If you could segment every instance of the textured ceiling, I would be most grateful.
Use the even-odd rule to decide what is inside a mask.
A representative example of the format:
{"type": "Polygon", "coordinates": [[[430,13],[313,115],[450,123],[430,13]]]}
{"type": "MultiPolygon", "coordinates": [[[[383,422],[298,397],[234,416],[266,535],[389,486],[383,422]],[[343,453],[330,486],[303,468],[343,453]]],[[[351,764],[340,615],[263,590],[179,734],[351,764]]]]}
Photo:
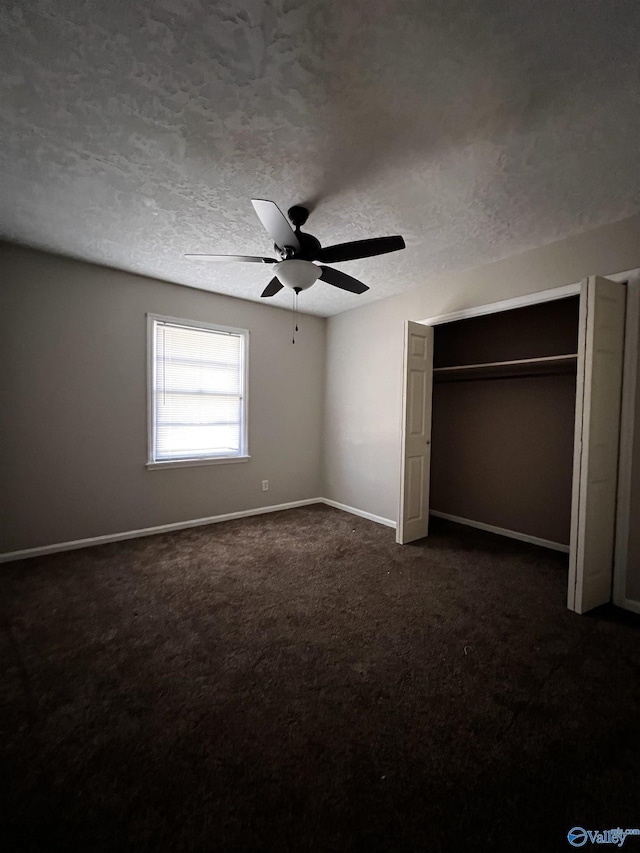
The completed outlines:
{"type": "MultiPolygon", "coordinates": [[[[182,259],[183,252],[272,254],[270,243],[250,205],[250,197],[273,198],[284,210],[293,203],[309,202],[314,209],[305,229],[326,244],[399,232],[407,239],[405,252],[339,265],[372,287],[360,297],[318,283],[300,297],[300,309],[326,316],[421,284],[427,274],[479,265],[630,215],[640,210],[640,65],[638,60],[639,0],[344,0],[217,0],[7,0],[0,6],[0,234],[14,241],[185,284],[256,300],[270,276],[267,266],[201,266],[182,259]]],[[[288,290],[271,300],[271,304],[290,306],[288,290]]]]}

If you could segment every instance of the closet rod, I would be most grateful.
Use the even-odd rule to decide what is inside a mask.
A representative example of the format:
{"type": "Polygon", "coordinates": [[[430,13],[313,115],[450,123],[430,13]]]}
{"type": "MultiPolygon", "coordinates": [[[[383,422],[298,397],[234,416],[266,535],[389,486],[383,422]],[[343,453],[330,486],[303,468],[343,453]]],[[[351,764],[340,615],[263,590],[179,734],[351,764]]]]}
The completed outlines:
{"type": "Polygon", "coordinates": [[[434,372],[447,372],[471,370],[480,370],[490,368],[494,369],[499,368],[513,368],[524,367],[535,364],[543,366],[547,364],[550,368],[554,365],[575,362],[577,359],[577,353],[569,353],[550,356],[537,357],[520,359],[489,362],[479,362],[468,364],[439,367],[434,367],[434,372]]]}

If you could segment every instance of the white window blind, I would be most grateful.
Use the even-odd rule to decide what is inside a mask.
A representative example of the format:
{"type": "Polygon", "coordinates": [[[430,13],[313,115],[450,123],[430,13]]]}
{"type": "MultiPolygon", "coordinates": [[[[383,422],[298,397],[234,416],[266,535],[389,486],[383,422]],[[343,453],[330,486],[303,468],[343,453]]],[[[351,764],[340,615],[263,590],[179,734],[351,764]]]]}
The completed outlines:
{"type": "Polygon", "coordinates": [[[245,372],[247,332],[154,318],[152,322],[152,408],[153,418],[150,462],[226,458],[246,456],[245,389],[245,372]]]}

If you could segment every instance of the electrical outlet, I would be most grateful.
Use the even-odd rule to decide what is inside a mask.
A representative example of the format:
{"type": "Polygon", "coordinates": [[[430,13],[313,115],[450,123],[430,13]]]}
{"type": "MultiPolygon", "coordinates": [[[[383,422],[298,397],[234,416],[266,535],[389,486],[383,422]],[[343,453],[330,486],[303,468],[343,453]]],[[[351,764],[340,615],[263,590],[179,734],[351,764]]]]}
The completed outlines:
{"type": "Polygon", "coordinates": [[[268,491],[269,487],[269,481],[267,480],[263,480],[262,483],[262,491],[268,491]]]}

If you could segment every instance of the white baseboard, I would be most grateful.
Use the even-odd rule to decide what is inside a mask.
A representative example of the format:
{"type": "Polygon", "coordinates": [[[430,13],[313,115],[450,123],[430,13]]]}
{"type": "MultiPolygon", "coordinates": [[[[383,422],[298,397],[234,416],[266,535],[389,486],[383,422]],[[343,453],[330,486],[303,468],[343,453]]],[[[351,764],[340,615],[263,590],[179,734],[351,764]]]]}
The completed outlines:
{"type": "MultiPolygon", "coordinates": [[[[320,503],[383,525],[392,528],[397,526],[395,521],[327,498],[319,497],[191,520],[59,543],[0,554],[0,563],[8,562],[126,540],[213,524],[231,520],[295,508],[320,503]]],[[[444,513],[432,511],[432,515],[473,527],[568,553],[569,546],[444,513]]],[[[640,613],[640,604],[626,601],[622,606],[633,611],[636,604],[640,613]]]]}
{"type": "Polygon", "coordinates": [[[322,498],[321,501],[328,506],[330,506],[349,513],[392,528],[396,528],[396,521],[389,519],[334,501],[330,499],[322,498]]]}
{"type": "Polygon", "coordinates": [[[563,544],[522,533],[467,519],[446,513],[430,510],[430,515],[441,518],[461,524],[526,542],[559,551],[569,553],[570,549],[569,545],[563,544]]]}
{"type": "Polygon", "coordinates": [[[5,553],[0,554],[0,563],[18,560],[126,540],[213,524],[235,519],[274,512],[324,502],[323,498],[314,498],[214,516],[112,534],[105,535],[5,553]]]}
{"type": "MultiPolygon", "coordinates": [[[[231,520],[321,503],[391,528],[397,528],[395,521],[325,498],[319,497],[276,505],[146,528],[54,544],[50,545],[0,554],[0,563],[14,561],[121,541],[201,526],[209,525],[231,520]]],[[[569,546],[532,536],[432,510],[431,515],[461,524],[560,551],[569,553],[569,546]]],[[[615,603],[621,608],[640,614],[640,602],[626,598],[622,598],[615,603]]]]}

